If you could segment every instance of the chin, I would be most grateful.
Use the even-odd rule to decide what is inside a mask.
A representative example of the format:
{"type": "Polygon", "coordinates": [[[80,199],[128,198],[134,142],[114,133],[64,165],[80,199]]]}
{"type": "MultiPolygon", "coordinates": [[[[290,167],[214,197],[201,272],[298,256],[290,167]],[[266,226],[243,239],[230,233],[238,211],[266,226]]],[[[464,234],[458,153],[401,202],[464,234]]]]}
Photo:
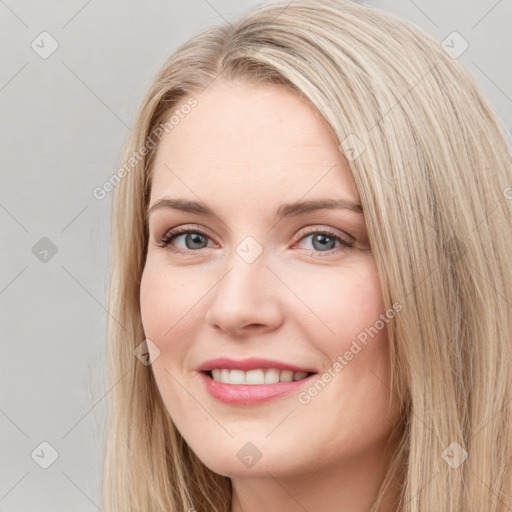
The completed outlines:
{"type": "Polygon", "coordinates": [[[195,452],[203,464],[209,469],[219,475],[229,477],[268,477],[269,473],[273,475],[293,473],[293,468],[286,467],[282,462],[285,455],[267,457],[262,455],[260,459],[255,458],[251,461],[246,454],[245,459],[237,456],[237,450],[233,450],[227,453],[209,453],[207,454],[195,452]]]}

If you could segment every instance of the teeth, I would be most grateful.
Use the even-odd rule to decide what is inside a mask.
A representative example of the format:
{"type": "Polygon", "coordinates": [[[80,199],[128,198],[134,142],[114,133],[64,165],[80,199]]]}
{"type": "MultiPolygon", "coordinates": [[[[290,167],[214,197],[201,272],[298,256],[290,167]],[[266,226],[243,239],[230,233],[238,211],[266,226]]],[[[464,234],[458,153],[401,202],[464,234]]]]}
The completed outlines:
{"type": "Polygon", "coordinates": [[[217,379],[213,378],[216,380],[220,380],[220,381],[225,383],[229,382],[229,378],[230,370],[226,369],[222,369],[221,371],[220,369],[220,378],[217,379]]]}
{"type": "Polygon", "coordinates": [[[259,369],[248,371],[245,374],[245,383],[248,384],[260,384],[264,382],[264,374],[263,370],[259,369]]]}
{"type": "Polygon", "coordinates": [[[267,384],[271,384],[278,383],[279,381],[280,372],[276,369],[268,369],[265,373],[265,378],[264,383],[267,384]]]}
{"type": "Polygon", "coordinates": [[[241,370],[231,370],[229,374],[229,383],[237,385],[238,384],[245,384],[246,382],[246,372],[245,372],[241,370]]]}
{"type": "Polygon", "coordinates": [[[293,381],[293,371],[282,371],[280,377],[280,381],[283,382],[289,382],[293,381]]]}
{"type": "Polygon", "coordinates": [[[273,368],[268,369],[259,369],[251,370],[246,372],[242,370],[216,369],[211,370],[213,380],[228,384],[236,385],[245,384],[251,385],[274,384],[280,382],[290,382],[300,380],[307,377],[309,373],[303,372],[295,372],[288,370],[281,371],[273,368]]]}

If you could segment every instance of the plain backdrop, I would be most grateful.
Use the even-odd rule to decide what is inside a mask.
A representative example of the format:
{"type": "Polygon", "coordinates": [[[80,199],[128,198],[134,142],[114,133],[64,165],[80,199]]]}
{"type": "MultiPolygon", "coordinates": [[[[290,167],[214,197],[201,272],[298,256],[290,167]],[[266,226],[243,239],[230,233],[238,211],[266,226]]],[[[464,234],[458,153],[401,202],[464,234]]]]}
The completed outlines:
{"type": "MultiPolygon", "coordinates": [[[[91,193],[118,169],[121,148],[148,82],[167,57],[181,44],[206,26],[227,21],[260,2],[248,0],[88,0],[48,1],[0,0],[0,77],[1,161],[0,218],[2,238],[0,289],[1,332],[0,459],[0,512],[92,512],[101,510],[101,481],[105,407],[109,396],[105,378],[105,309],[108,278],[111,194],[99,201],[91,193]]],[[[512,127],[512,0],[377,0],[360,2],[395,13],[417,24],[441,41],[456,30],[470,46],[460,57],[481,85],[507,127],[512,127]]]]}

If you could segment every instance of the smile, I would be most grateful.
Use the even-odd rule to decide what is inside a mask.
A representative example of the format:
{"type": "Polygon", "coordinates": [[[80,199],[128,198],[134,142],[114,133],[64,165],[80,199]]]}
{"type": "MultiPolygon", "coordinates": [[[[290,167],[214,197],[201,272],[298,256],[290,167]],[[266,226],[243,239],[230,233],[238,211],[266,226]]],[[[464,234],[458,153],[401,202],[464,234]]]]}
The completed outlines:
{"type": "Polygon", "coordinates": [[[197,370],[205,386],[206,390],[212,397],[221,402],[232,405],[258,405],[298,391],[310,378],[318,373],[309,369],[280,362],[263,359],[253,358],[236,361],[224,358],[220,358],[203,363],[197,370]]]}
{"type": "Polygon", "coordinates": [[[279,370],[274,368],[262,369],[264,368],[246,371],[235,369],[215,369],[211,370],[210,374],[213,380],[226,384],[237,385],[243,384],[252,385],[275,384],[279,382],[289,382],[301,380],[310,375],[306,372],[296,372],[289,370],[279,370]]]}

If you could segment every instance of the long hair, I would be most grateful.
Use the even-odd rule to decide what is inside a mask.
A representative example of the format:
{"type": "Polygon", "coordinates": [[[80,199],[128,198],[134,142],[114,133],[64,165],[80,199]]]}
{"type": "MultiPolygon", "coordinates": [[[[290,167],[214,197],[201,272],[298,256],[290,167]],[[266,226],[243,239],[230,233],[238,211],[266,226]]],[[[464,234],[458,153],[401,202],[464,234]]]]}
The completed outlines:
{"type": "Polygon", "coordinates": [[[107,322],[107,350],[110,383],[104,473],[104,505],[106,512],[229,512],[231,505],[231,480],[211,472],[193,453],[174,426],[158,392],[151,368],[134,356],[144,339],[139,302],[139,287],[147,249],[148,233],[145,216],[151,183],[151,162],[163,133],[171,130],[194,104],[194,97],[220,79],[275,84],[291,89],[311,103],[332,128],[349,165],[359,193],[386,308],[398,301],[403,307],[388,327],[392,375],[391,390],[403,405],[403,435],[382,490],[395,478],[400,478],[399,512],[503,512],[511,507],[512,481],[512,273],[510,260],[512,253],[512,161],[501,122],[467,69],[436,40],[412,24],[375,9],[340,0],[277,2],[249,12],[233,23],[207,29],[180,47],[166,62],[152,82],[141,105],[123,151],[122,166],[116,176],[112,215],[112,253],[107,322]]]}

